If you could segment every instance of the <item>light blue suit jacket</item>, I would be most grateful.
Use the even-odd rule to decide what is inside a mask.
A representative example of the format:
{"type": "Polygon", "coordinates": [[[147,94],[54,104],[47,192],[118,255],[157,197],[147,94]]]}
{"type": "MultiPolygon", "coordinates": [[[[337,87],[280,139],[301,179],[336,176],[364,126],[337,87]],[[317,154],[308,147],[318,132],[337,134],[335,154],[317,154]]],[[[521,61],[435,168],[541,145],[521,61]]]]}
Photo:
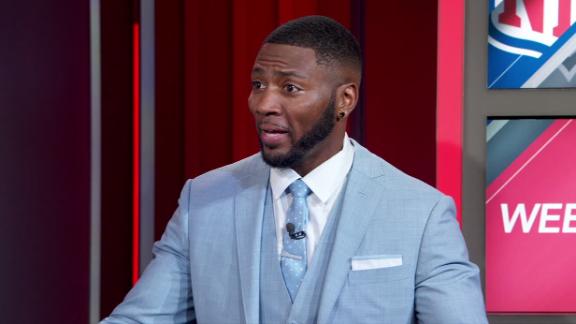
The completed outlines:
{"type": "MultiPolygon", "coordinates": [[[[355,151],[354,160],[342,200],[342,210],[320,300],[317,306],[317,323],[330,323],[487,323],[477,267],[469,262],[466,247],[456,219],[452,200],[426,184],[404,174],[354,141],[355,151]],[[353,262],[357,268],[374,268],[369,270],[352,271],[353,262]]],[[[123,302],[103,323],[184,323],[196,320],[200,323],[259,323],[259,284],[259,273],[263,208],[269,177],[269,168],[257,154],[239,162],[207,173],[187,182],[179,200],[179,206],[154,250],[155,257],[123,302]]]]}

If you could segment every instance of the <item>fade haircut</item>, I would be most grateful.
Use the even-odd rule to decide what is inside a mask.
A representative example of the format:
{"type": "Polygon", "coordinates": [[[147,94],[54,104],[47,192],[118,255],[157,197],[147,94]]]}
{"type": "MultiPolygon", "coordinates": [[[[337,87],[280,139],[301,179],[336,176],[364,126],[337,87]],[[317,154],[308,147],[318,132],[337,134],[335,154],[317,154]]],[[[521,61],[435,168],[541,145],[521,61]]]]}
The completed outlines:
{"type": "Polygon", "coordinates": [[[338,22],[330,18],[322,16],[307,16],[292,20],[278,27],[265,39],[264,43],[289,45],[313,49],[315,52],[318,64],[324,64],[329,65],[336,63],[347,66],[351,66],[361,73],[362,67],[362,60],[360,47],[356,39],[349,30],[338,22]]]}

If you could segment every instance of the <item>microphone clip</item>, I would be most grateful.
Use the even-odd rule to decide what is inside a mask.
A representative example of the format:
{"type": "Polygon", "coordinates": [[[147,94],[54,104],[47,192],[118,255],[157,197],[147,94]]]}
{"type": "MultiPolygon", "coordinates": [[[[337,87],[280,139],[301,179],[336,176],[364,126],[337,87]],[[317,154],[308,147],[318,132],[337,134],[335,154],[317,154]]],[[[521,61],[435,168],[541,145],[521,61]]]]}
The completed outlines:
{"type": "Polygon", "coordinates": [[[286,229],[288,233],[290,238],[294,240],[298,240],[306,238],[306,233],[303,231],[301,231],[295,232],[295,228],[294,224],[290,223],[287,223],[286,225],[286,229]]]}

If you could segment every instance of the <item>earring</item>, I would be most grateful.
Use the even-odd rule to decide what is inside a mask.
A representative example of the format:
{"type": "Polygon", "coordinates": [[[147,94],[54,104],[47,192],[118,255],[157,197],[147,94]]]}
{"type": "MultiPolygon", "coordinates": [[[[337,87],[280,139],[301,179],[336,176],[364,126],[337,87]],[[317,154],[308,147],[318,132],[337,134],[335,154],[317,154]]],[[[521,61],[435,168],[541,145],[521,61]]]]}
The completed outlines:
{"type": "Polygon", "coordinates": [[[346,112],[341,111],[336,118],[337,121],[339,121],[343,119],[346,114],[344,113],[346,112]]]}

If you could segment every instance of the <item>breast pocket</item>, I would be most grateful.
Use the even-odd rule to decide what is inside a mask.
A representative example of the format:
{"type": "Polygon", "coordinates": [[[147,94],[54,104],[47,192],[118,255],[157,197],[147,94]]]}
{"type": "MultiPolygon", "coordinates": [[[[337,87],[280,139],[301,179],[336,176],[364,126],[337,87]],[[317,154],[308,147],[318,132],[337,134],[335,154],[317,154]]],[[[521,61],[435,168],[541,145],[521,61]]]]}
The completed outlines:
{"type": "Polygon", "coordinates": [[[373,284],[381,282],[387,282],[403,280],[408,279],[410,276],[406,270],[404,265],[392,268],[387,268],[375,269],[359,271],[350,271],[348,278],[349,284],[353,285],[360,284],[373,284]]]}
{"type": "Polygon", "coordinates": [[[339,323],[373,323],[377,322],[394,324],[399,323],[407,323],[411,321],[413,309],[414,283],[410,268],[406,263],[401,265],[379,268],[374,268],[367,270],[350,270],[345,284],[339,297],[337,311],[335,315],[339,323]]]}
{"type": "Polygon", "coordinates": [[[385,282],[401,280],[409,278],[410,274],[407,266],[403,262],[402,255],[379,255],[377,256],[356,256],[351,259],[351,270],[348,277],[348,280],[350,284],[385,282]]]}

